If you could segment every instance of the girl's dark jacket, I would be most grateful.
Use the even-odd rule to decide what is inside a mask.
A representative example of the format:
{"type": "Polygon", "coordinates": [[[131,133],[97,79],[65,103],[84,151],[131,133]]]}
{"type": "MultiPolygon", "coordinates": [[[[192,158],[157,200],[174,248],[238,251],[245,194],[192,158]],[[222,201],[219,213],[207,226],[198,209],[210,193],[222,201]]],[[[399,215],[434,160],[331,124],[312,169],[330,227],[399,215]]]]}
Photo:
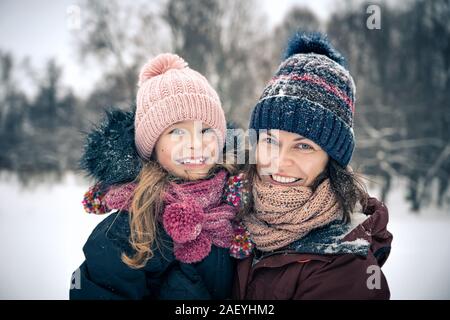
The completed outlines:
{"type": "MultiPolygon", "coordinates": [[[[83,247],[85,262],[73,273],[69,299],[224,299],[230,297],[234,268],[234,259],[230,257],[229,250],[212,246],[211,253],[199,263],[189,264],[182,263],[174,258],[172,241],[160,225],[158,229],[160,246],[153,245],[154,255],[142,269],[129,268],[121,259],[122,252],[133,253],[129,241],[130,230],[128,213],[124,211],[109,214],[94,230],[83,247]]],[[[81,168],[105,188],[110,186],[133,181],[139,173],[141,166],[134,144],[134,112],[126,112],[119,110],[114,110],[107,113],[107,119],[87,136],[84,153],[81,160],[81,168]]]]}
{"type": "Polygon", "coordinates": [[[127,211],[122,211],[117,213],[112,213],[95,228],[83,248],[86,259],[74,274],[72,279],[79,282],[73,284],[70,294],[70,299],[225,299],[230,297],[234,267],[234,263],[229,254],[229,250],[213,246],[210,254],[201,262],[193,264],[182,263],[174,258],[172,242],[169,236],[160,228],[160,249],[154,246],[154,255],[147,263],[144,268],[138,269],[131,268],[121,261],[121,252],[132,253],[128,240],[130,231],[127,211]]]}
{"type": "Polygon", "coordinates": [[[285,249],[260,256],[260,252],[242,260],[237,265],[237,270],[233,287],[233,298],[240,299],[389,299],[390,293],[386,279],[380,269],[388,257],[391,248],[392,234],[387,231],[388,212],[384,204],[374,198],[370,198],[364,214],[360,213],[355,215],[351,224],[334,223],[322,228],[314,230],[304,238],[295,242],[285,249]]]}

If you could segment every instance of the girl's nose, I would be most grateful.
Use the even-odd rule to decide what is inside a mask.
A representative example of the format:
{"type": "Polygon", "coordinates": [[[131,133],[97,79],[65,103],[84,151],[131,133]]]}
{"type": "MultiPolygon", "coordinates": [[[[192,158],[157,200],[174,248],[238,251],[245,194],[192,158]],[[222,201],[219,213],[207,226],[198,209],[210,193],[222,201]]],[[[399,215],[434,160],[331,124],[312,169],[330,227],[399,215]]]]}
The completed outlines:
{"type": "Polygon", "coordinates": [[[200,133],[194,133],[192,136],[190,143],[191,145],[191,149],[201,149],[203,143],[202,140],[202,134],[200,133]]]}

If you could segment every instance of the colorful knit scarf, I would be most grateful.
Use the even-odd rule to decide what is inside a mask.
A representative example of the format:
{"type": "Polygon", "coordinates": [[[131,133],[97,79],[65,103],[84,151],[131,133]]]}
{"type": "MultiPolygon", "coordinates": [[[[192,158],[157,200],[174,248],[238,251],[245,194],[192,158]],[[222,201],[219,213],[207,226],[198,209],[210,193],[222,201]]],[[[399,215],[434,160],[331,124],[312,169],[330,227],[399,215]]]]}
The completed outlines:
{"type": "MultiPolygon", "coordinates": [[[[218,247],[229,248],[233,233],[231,221],[235,217],[236,208],[223,202],[223,193],[225,184],[227,180],[227,172],[222,170],[210,179],[183,183],[171,183],[164,197],[165,207],[162,217],[164,229],[173,240],[175,257],[180,261],[187,263],[194,263],[202,260],[210,253],[212,243],[218,247]]],[[[130,183],[119,186],[112,187],[104,197],[104,203],[108,209],[128,210],[131,205],[133,194],[136,184],[130,183]]]]}
{"type": "Polygon", "coordinates": [[[259,179],[255,179],[255,183],[252,190],[254,199],[254,213],[243,218],[243,222],[257,248],[262,251],[267,252],[282,248],[303,237],[316,228],[326,225],[335,220],[342,219],[343,215],[340,205],[332,189],[328,178],[321,183],[314,192],[309,187],[299,186],[281,186],[263,182],[259,179]]]}

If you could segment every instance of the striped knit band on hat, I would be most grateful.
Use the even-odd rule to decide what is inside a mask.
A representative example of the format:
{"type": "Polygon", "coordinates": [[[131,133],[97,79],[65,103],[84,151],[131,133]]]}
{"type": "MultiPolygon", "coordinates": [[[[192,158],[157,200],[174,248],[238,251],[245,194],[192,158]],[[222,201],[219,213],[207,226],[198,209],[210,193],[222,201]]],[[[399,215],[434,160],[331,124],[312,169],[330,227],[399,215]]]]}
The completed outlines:
{"type": "Polygon", "coordinates": [[[298,134],[311,140],[322,147],[329,155],[344,167],[350,162],[355,145],[355,139],[353,129],[353,120],[355,104],[355,87],[353,79],[347,69],[343,66],[345,62],[341,54],[334,49],[323,34],[316,33],[310,34],[298,33],[291,39],[286,52],[286,59],[282,62],[274,76],[264,90],[262,95],[252,112],[249,128],[256,129],[278,129],[298,134]]]}

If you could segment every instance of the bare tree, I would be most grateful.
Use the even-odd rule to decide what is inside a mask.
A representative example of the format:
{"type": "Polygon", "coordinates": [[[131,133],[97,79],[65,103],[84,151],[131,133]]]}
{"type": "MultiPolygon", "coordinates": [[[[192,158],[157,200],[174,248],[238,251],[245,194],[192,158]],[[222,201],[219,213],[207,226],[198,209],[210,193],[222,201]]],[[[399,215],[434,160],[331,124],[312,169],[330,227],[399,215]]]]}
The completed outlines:
{"type": "Polygon", "coordinates": [[[273,34],[272,40],[273,46],[273,57],[274,61],[280,61],[283,53],[282,51],[286,46],[288,39],[295,33],[301,31],[312,32],[323,31],[324,28],[317,17],[313,12],[306,8],[300,7],[291,8],[282,21],[279,25],[275,27],[273,34]]]}
{"type": "Polygon", "coordinates": [[[172,46],[174,51],[185,57],[192,67],[206,75],[218,91],[228,118],[242,126],[246,126],[249,118],[249,111],[255,102],[271,72],[270,64],[271,56],[267,49],[271,38],[264,33],[266,29],[264,20],[254,1],[237,1],[203,0],[192,2],[188,2],[180,0],[169,0],[164,12],[163,17],[172,30],[172,46]]]}
{"type": "Polygon", "coordinates": [[[450,34],[444,16],[450,14],[448,0],[430,2],[418,0],[411,2],[409,7],[399,10],[388,7],[380,3],[382,10],[382,23],[381,30],[370,30],[365,27],[367,2],[335,14],[330,21],[329,34],[347,56],[357,84],[357,105],[355,125],[356,129],[358,151],[355,160],[366,173],[383,178],[383,198],[388,194],[392,178],[400,177],[408,182],[408,197],[414,211],[429,202],[432,182],[437,180],[439,184],[440,204],[447,190],[450,162],[448,151],[448,141],[450,122],[448,109],[449,81],[449,44],[450,34]]]}

